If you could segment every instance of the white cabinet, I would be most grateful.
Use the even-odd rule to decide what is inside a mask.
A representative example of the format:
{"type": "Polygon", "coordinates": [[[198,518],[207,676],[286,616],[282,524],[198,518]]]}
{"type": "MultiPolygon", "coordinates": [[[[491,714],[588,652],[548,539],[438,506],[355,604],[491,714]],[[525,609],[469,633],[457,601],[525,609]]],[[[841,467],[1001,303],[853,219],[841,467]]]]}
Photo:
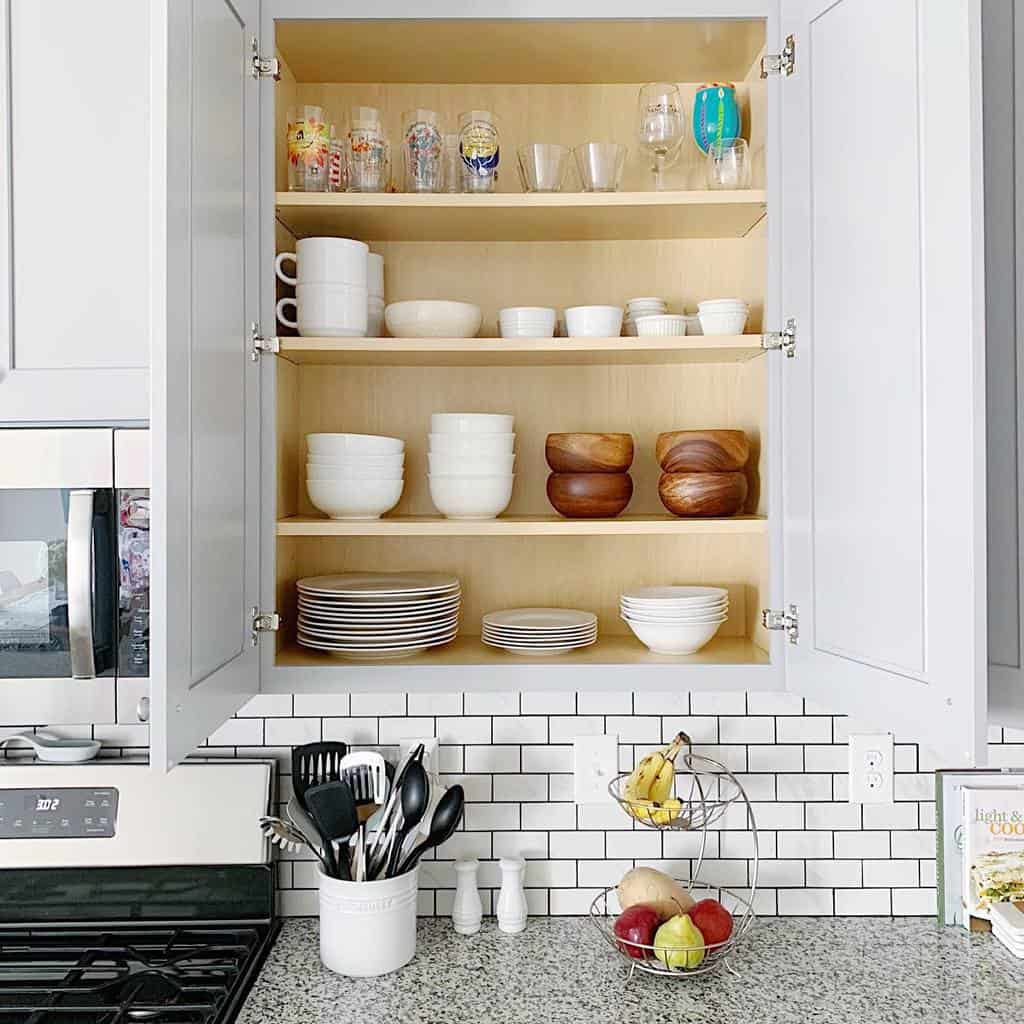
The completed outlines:
{"type": "Polygon", "coordinates": [[[131,0],[112,0],[99,6],[67,0],[5,0],[0,7],[0,120],[5,140],[0,149],[0,423],[148,420],[149,358],[149,281],[150,117],[149,4],[131,0]]]}

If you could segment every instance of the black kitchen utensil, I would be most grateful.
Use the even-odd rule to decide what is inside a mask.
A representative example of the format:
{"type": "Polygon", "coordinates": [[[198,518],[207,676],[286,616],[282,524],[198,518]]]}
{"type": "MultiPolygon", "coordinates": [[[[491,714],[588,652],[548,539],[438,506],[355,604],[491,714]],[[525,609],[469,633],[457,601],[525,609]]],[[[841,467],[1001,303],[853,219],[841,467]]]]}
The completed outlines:
{"type": "Polygon", "coordinates": [[[292,785],[295,793],[303,807],[308,810],[305,799],[305,793],[311,787],[325,782],[336,781],[340,778],[338,765],[348,752],[348,746],[345,742],[328,741],[309,743],[292,748],[292,785]]]}
{"type": "Polygon", "coordinates": [[[402,782],[399,798],[401,803],[402,821],[396,832],[388,857],[385,877],[392,877],[397,867],[405,839],[419,824],[429,804],[429,783],[426,773],[420,761],[412,760],[409,764],[402,782]]]}
{"type": "Polygon", "coordinates": [[[348,849],[347,842],[359,826],[356,804],[350,787],[343,780],[320,783],[305,791],[306,804],[309,815],[320,833],[324,854],[330,872],[337,878],[350,877],[348,849]],[[335,842],[340,843],[340,853],[334,847],[335,842]]]}
{"type": "Polygon", "coordinates": [[[412,869],[426,851],[440,845],[448,840],[457,828],[463,816],[465,801],[463,787],[457,784],[449,788],[438,803],[431,821],[429,834],[425,840],[414,848],[402,863],[396,874],[403,874],[412,869]]]}
{"type": "MultiPolygon", "coordinates": [[[[382,845],[389,832],[391,823],[399,808],[399,796],[404,779],[412,762],[422,762],[425,748],[423,744],[419,744],[410,751],[394,776],[387,801],[377,821],[376,832],[368,847],[368,871],[371,879],[376,877],[383,868],[386,853],[382,845]]],[[[388,768],[392,769],[389,762],[388,768]]]]}

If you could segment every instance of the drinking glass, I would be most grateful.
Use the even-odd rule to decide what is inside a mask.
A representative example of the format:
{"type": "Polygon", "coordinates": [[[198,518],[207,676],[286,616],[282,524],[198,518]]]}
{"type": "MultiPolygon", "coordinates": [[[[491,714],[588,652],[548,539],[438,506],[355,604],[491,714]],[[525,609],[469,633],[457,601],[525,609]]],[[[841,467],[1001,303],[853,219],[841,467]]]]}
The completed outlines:
{"type": "Polygon", "coordinates": [[[627,146],[613,143],[590,142],[576,147],[573,150],[584,192],[616,192],[620,186],[627,153],[627,146]]]}
{"type": "Polygon", "coordinates": [[[347,157],[348,189],[354,192],[382,192],[386,190],[388,182],[389,147],[383,131],[378,109],[369,107],[353,107],[351,114],[351,125],[348,135],[347,157]]]}
{"type": "Polygon", "coordinates": [[[330,125],[325,121],[323,108],[313,105],[298,105],[288,109],[287,140],[288,162],[288,186],[291,191],[324,192],[327,187],[330,138],[330,125]]]}
{"type": "Polygon", "coordinates": [[[462,168],[462,191],[476,193],[492,192],[496,181],[500,155],[498,130],[491,112],[483,110],[470,110],[461,114],[459,119],[460,153],[462,168]]]}
{"type": "Polygon", "coordinates": [[[434,111],[423,109],[414,109],[403,114],[403,149],[405,168],[405,187],[408,192],[420,193],[441,191],[443,163],[442,155],[443,147],[439,115],[434,111]]]}
{"type": "Polygon", "coordinates": [[[443,177],[445,192],[450,193],[460,193],[462,188],[462,180],[461,159],[459,150],[460,138],[459,133],[450,133],[443,136],[443,177]]]}
{"type": "Polygon", "coordinates": [[[679,89],[671,83],[650,83],[641,87],[638,100],[639,114],[639,141],[642,147],[652,155],[656,189],[662,188],[663,171],[667,161],[677,156],[685,135],[686,113],[679,89]]]}
{"type": "Polygon", "coordinates": [[[346,144],[344,139],[336,134],[332,125],[328,161],[328,192],[346,192],[346,185],[347,171],[345,157],[345,150],[346,144]]]}
{"type": "Polygon", "coordinates": [[[568,167],[569,149],[562,145],[535,143],[521,146],[517,148],[518,165],[522,186],[525,192],[557,192],[561,190],[568,167]]]}
{"type": "Polygon", "coordinates": [[[713,142],[709,145],[706,161],[707,171],[706,181],[708,189],[742,189],[749,188],[751,175],[750,168],[749,147],[745,139],[733,139],[713,142]]]}

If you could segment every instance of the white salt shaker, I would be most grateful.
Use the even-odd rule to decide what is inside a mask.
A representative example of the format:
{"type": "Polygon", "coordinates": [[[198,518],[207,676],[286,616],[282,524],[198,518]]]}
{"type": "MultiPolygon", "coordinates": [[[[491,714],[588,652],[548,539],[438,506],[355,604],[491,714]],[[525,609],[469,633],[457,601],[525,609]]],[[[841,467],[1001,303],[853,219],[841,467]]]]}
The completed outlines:
{"type": "Polygon", "coordinates": [[[480,930],[482,919],[482,904],[477,886],[477,875],[479,862],[475,859],[457,861],[455,865],[456,879],[456,891],[452,911],[452,920],[456,932],[463,935],[474,935],[480,930]]]}
{"type": "Polygon", "coordinates": [[[497,906],[497,914],[498,926],[501,931],[512,934],[525,930],[528,914],[524,888],[525,861],[519,857],[504,857],[499,860],[502,874],[502,884],[497,906]]]}

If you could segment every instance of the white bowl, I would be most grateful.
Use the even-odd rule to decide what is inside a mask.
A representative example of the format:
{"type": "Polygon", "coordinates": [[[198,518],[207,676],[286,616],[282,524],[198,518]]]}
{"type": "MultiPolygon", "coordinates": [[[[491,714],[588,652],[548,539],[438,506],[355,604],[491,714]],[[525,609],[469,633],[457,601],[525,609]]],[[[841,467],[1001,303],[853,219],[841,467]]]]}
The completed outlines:
{"type": "Polygon", "coordinates": [[[440,476],[484,476],[512,474],[516,455],[503,453],[495,455],[468,456],[456,454],[428,452],[429,474],[440,476]]]}
{"type": "Polygon", "coordinates": [[[405,442],[398,438],[374,435],[338,433],[315,433],[306,435],[307,447],[311,455],[371,455],[394,454],[404,452],[405,442]]]}
{"type": "Polygon", "coordinates": [[[702,310],[699,315],[702,334],[706,336],[727,335],[739,335],[743,334],[748,316],[746,309],[733,312],[707,312],[702,310]]]}
{"type": "Polygon", "coordinates": [[[307,480],[307,493],[312,504],[332,519],[376,519],[396,505],[401,497],[404,480],[364,480],[324,481],[307,480]]]}
{"type": "Polygon", "coordinates": [[[502,338],[525,337],[553,337],[558,317],[554,309],[543,307],[511,307],[499,311],[499,332],[502,338]]]}
{"type": "Polygon", "coordinates": [[[661,315],[643,316],[636,318],[635,323],[638,337],[684,336],[686,332],[686,321],[685,316],[662,314],[661,315]]]}
{"type": "Polygon", "coordinates": [[[672,624],[670,625],[626,620],[633,633],[654,654],[685,655],[694,653],[709,642],[720,628],[721,623],[717,621],[703,624],[683,625],[672,624]]]}
{"type": "Polygon", "coordinates": [[[509,504],[513,488],[514,474],[475,477],[429,476],[429,483],[431,498],[437,510],[447,518],[456,519],[491,519],[497,517],[509,504]]]}
{"type": "Polygon", "coordinates": [[[308,454],[307,459],[307,465],[312,466],[359,469],[388,469],[401,468],[404,462],[404,451],[393,454],[363,455],[354,454],[336,455],[324,455],[308,454]]]}
{"type": "Polygon", "coordinates": [[[514,422],[514,416],[509,414],[465,413],[436,413],[431,415],[431,434],[438,434],[507,435],[512,433],[514,422]]]}
{"type": "Polygon", "coordinates": [[[475,457],[508,454],[513,452],[515,437],[514,433],[475,434],[431,433],[429,437],[429,449],[431,453],[461,455],[475,457]]]}
{"type": "Polygon", "coordinates": [[[600,306],[594,305],[567,308],[564,312],[567,332],[569,337],[617,337],[621,334],[623,311],[619,306],[600,306]]]}
{"type": "Polygon", "coordinates": [[[340,469],[336,467],[307,466],[306,473],[307,480],[326,481],[379,480],[400,480],[404,478],[404,472],[402,467],[391,469],[340,469]]]}
{"type": "Polygon", "coordinates": [[[628,299],[625,306],[629,309],[636,307],[650,307],[654,306],[667,307],[667,302],[662,297],[646,296],[628,299]]]}
{"type": "Polygon", "coordinates": [[[629,623],[646,623],[654,625],[681,626],[699,625],[713,623],[724,623],[728,617],[728,612],[717,612],[701,615],[695,614],[691,616],[662,616],[638,614],[625,610],[620,610],[620,618],[629,623]]]}
{"type": "Polygon", "coordinates": [[[722,299],[709,299],[698,302],[698,310],[716,311],[725,309],[748,308],[748,303],[743,300],[732,298],[726,298],[722,299]]]}
{"type": "Polygon", "coordinates": [[[389,333],[394,337],[421,338],[474,338],[479,331],[482,317],[480,307],[469,303],[441,300],[414,300],[388,304],[385,309],[385,320],[389,333]]]}

